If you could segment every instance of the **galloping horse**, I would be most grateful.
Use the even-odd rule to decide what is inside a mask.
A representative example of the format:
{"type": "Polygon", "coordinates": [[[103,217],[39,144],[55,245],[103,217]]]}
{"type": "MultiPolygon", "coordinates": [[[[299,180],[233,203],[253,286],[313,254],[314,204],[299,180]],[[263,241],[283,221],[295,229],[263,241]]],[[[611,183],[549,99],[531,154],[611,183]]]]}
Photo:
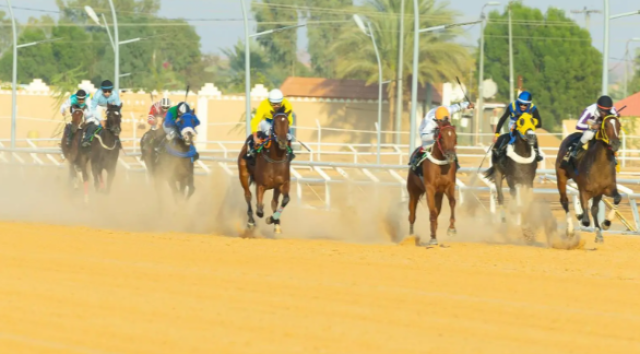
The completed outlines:
{"type": "Polygon", "coordinates": [[[161,126],[159,129],[151,130],[147,131],[142,137],[140,141],[141,157],[148,171],[150,176],[155,176],[155,172],[157,167],[157,157],[154,148],[159,141],[161,141],[165,134],[165,133],[161,126]]]}
{"type": "Polygon", "coordinates": [[[61,142],[61,147],[63,154],[69,165],[70,180],[74,182],[74,188],[78,188],[78,181],[84,185],[84,197],[86,203],[88,200],[88,182],[89,176],[87,167],[90,155],[81,149],[81,143],[83,134],[82,127],[84,120],[84,112],[81,108],[74,107],[71,116],[70,130],[65,128],[61,142]],[[72,139],[71,144],[67,145],[68,139],[72,139]],[[68,137],[71,133],[73,137],[68,137]]]}
{"type": "Polygon", "coordinates": [[[121,113],[122,103],[120,106],[114,105],[108,105],[106,111],[107,120],[105,129],[100,128],[94,136],[90,147],[91,151],[92,174],[93,174],[95,188],[98,192],[103,191],[108,194],[110,192],[113,181],[115,177],[116,167],[119,155],[120,144],[119,137],[121,130],[121,113]],[[102,172],[105,169],[107,173],[107,183],[105,188],[102,172]]]}
{"type": "Polygon", "coordinates": [[[614,207],[607,216],[601,228],[607,230],[611,226],[611,222],[615,216],[617,207],[621,201],[621,197],[617,190],[616,177],[616,160],[615,155],[621,144],[619,137],[619,133],[621,129],[621,124],[616,116],[605,116],[601,123],[595,139],[590,142],[588,149],[580,154],[576,161],[563,167],[562,161],[573,142],[580,138],[581,132],[574,133],[565,138],[560,147],[556,162],[557,185],[560,196],[560,201],[566,213],[567,225],[567,235],[571,238],[575,233],[569,212],[568,199],[566,189],[568,180],[573,179],[578,186],[581,206],[583,211],[581,215],[576,215],[585,227],[590,226],[590,219],[587,210],[589,199],[593,199],[591,209],[596,232],[596,243],[604,242],[598,218],[599,204],[604,195],[614,198],[614,207]]]}
{"type": "Polygon", "coordinates": [[[248,207],[248,229],[252,229],[255,225],[251,203],[251,197],[250,184],[255,182],[257,198],[257,216],[261,218],[264,216],[264,206],[263,199],[265,191],[273,189],[272,209],[274,214],[266,220],[267,224],[274,224],[274,230],[276,234],[281,234],[280,217],[284,209],[290,200],[289,194],[290,186],[290,161],[288,155],[288,147],[287,134],[289,130],[289,121],[286,113],[275,113],[273,117],[273,124],[270,136],[266,137],[266,141],[257,150],[254,163],[243,158],[247,154],[248,142],[244,145],[238,157],[239,178],[245,193],[245,197],[248,207]],[[282,193],[283,197],[282,204],[278,207],[279,198],[282,193]]]}
{"type": "MultiPolygon", "coordinates": [[[[194,142],[196,134],[195,128],[199,123],[192,111],[181,116],[176,122],[180,132],[180,136],[162,146],[163,150],[158,158],[157,171],[161,177],[166,180],[175,198],[181,193],[184,197],[188,186],[187,200],[195,193],[194,178],[194,160],[197,159],[197,153],[195,149],[194,142]]],[[[150,159],[154,159],[152,154],[150,159]]]]}
{"type": "MultiPolygon", "coordinates": [[[[415,171],[410,168],[407,180],[407,189],[409,193],[409,212],[410,234],[413,235],[416,216],[416,208],[420,197],[426,193],[428,206],[430,214],[430,232],[431,238],[428,245],[438,245],[436,236],[437,220],[441,210],[443,195],[447,196],[451,210],[450,225],[447,233],[451,235],[456,233],[455,224],[455,209],[456,201],[455,197],[456,175],[457,169],[455,163],[455,149],[457,142],[457,137],[455,129],[448,120],[438,121],[438,127],[435,133],[436,141],[430,152],[426,152],[426,156],[415,171]]],[[[418,236],[416,240],[416,245],[425,245],[418,236]]]]}
{"type": "MultiPolygon", "coordinates": [[[[504,134],[496,143],[499,147],[506,143],[504,139],[510,139],[509,143],[506,147],[506,155],[492,155],[492,166],[484,173],[485,177],[494,183],[497,191],[498,201],[501,211],[501,221],[506,223],[506,218],[504,204],[504,197],[502,189],[502,182],[506,177],[511,196],[515,199],[520,206],[522,202],[522,192],[526,192],[528,197],[532,189],[537,167],[536,157],[534,147],[536,142],[535,129],[538,121],[526,112],[517,121],[512,134],[504,134]],[[523,191],[521,187],[525,187],[523,191]]],[[[534,236],[528,232],[528,225],[526,219],[522,226],[525,231],[525,235],[529,240],[534,236]]],[[[526,216],[526,212],[521,213],[526,216]]]]}

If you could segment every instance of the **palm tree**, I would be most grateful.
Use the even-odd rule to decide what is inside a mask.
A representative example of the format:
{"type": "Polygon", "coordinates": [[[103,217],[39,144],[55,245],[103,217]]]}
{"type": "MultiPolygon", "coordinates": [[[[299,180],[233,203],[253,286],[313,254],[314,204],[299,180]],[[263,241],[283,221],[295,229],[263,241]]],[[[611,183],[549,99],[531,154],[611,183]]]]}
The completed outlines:
{"type": "MultiPolygon", "coordinates": [[[[365,15],[371,22],[379,50],[382,63],[384,80],[394,79],[388,87],[387,93],[390,104],[389,130],[393,130],[393,120],[395,109],[404,110],[409,100],[412,70],[413,44],[413,7],[410,0],[406,0],[404,30],[403,77],[401,78],[405,88],[403,102],[398,105],[395,101],[396,84],[400,80],[397,76],[400,16],[400,0],[367,0],[363,6],[353,8],[353,12],[365,15]]],[[[441,34],[426,33],[420,34],[420,49],[419,80],[420,84],[449,81],[467,71],[471,64],[471,56],[467,49],[452,41],[461,31],[449,30],[441,34]]],[[[369,85],[378,81],[378,67],[371,39],[365,36],[355,25],[346,27],[332,48],[338,57],[337,72],[340,78],[356,78],[366,80],[369,85]]],[[[453,23],[457,13],[447,8],[447,3],[438,3],[434,0],[419,0],[420,28],[453,23]]]]}

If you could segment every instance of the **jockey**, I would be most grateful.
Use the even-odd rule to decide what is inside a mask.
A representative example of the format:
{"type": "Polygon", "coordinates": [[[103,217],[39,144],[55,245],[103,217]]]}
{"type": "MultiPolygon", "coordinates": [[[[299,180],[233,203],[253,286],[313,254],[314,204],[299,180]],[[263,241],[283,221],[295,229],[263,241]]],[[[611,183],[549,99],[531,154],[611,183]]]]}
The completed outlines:
{"type": "MultiPolygon", "coordinates": [[[[292,119],[293,109],[291,103],[287,100],[279,89],[273,89],[269,94],[267,99],[261,102],[257,109],[256,113],[251,122],[251,129],[253,136],[253,144],[250,144],[246,157],[248,158],[253,156],[255,146],[261,143],[262,141],[258,134],[259,131],[263,133],[265,137],[270,136],[272,127],[272,119],[274,113],[287,113],[290,127],[293,125],[293,117],[292,119]]],[[[294,159],[295,155],[291,149],[291,143],[292,137],[289,131],[287,134],[289,149],[288,155],[290,160],[294,159]]]]}
{"type": "MultiPolygon", "coordinates": [[[[163,125],[163,128],[166,134],[166,140],[171,141],[178,137],[180,133],[177,123],[182,116],[188,113],[195,115],[189,106],[186,102],[181,102],[176,106],[172,107],[167,111],[163,125]]],[[[199,121],[196,116],[196,123],[194,128],[199,125],[199,121]]]]}
{"type": "Polygon", "coordinates": [[[101,87],[95,94],[91,102],[90,108],[91,114],[90,118],[85,117],[86,126],[85,133],[82,145],[84,147],[88,147],[91,143],[90,139],[101,125],[99,113],[97,111],[98,106],[105,107],[109,104],[112,105],[122,105],[118,94],[113,92],[113,86],[112,81],[106,80],[101,83],[101,87]]]}
{"type": "Polygon", "coordinates": [[[577,147],[575,147],[569,156],[575,158],[582,149],[583,151],[583,146],[593,139],[597,131],[600,129],[601,119],[609,115],[613,115],[617,116],[618,114],[613,104],[613,99],[605,94],[598,99],[596,103],[589,106],[584,110],[576,125],[576,129],[584,132],[577,147]]]}
{"type": "MultiPolygon", "coordinates": [[[[536,105],[532,101],[532,94],[526,91],[522,91],[518,97],[517,101],[509,104],[502,117],[500,118],[495,131],[494,143],[496,143],[498,139],[501,136],[500,132],[508,117],[509,119],[509,135],[514,130],[517,120],[522,114],[527,113],[529,114],[538,121],[536,128],[542,128],[541,119],[536,105]]],[[[542,158],[537,141],[534,145],[536,156],[536,161],[542,161],[542,158]]],[[[498,154],[501,149],[505,148],[507,144],[504,143],[499,146],[494,147],[493,152],[494,154],[498,154]]],[[[506,137],[505,139],[502,141],[506,141],[506,137]]]]}
{"type": "MultiPolygon", "coordinates": [[[[78,108],[84,110],[84,119],[86,120],[92,116],[89,108],[91,101],[91,96],[87,94],[84,90],[80,89],[61,105],[60,110],[64,120],[66,118],[66,114],[78,108]]],[[[66,145],[70,145],[72,140],[71,123],[69,123],[65,126],[65,130],[67,134],[66,145]]]]}
{"type": "Polygon", "coordinates": [[[153,104],[150,109],[148,116],[148,123],[151,127],[151,130],[157,130],[157,123],[156,118],[160,118],[164,119],[167,113],[171,106],[171,102],[170,99],[165,97],[161,100],[153,104]]]}
{"type": "MultiPolygon", "coordinates": [[[[419,128],[422,145],[412,157],[410,164],[413,168],[416,168],[420,157],[425,151],[429,151],[435,142],[435,132],[438,126],[437,121],[446,119],[450,119],[451,115],[465,109],[473,109],[475,104],[467,102],[462,102],[462,103],[449,106],[440,106],[429,111],[428,111],[419,128]]],[[[456,157],[456,165],[458,163],[456,157]]]]}

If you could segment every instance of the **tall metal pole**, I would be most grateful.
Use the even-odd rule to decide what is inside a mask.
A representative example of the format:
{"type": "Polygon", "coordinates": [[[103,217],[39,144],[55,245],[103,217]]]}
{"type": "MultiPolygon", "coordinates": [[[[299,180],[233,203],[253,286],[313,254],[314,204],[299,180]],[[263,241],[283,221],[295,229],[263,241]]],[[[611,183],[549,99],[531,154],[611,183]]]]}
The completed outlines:
{"type": "Polygon", "coordinates": [[[485,18],[484,7],[481,16],[481,20],[482,20],[480,28],[481,32],[480,39],[480,60],[479,69],[478,92],[478,103],[477,112],[478,118],[479,132],[482,132],[483,115],[484,111],[483,110],[484,98],[483,94],[484,68],[484,32],[486,20],[485,18]]]}
{"type": "Polygon", "coordinates": [[[113,5],[113,0],[109,0],[109,2],[112,14],[113,20],[115,44],[114,48],[115,52],[115,59],[114,76],[115,74],[114,83],[114,93],[119,94],[120,67],[119,64],[119,35],[117,17],[115,10],[114,3],[113,5]]]}
{"type": "Polygon", "coordinates": [[[608,95],[608,64],[609,42],[609,24],[610,20],[609,9],[609,0],[604,0],[604,22],[605,20],[604,29],[604,36],[603,59],[602,86],[602,95],[608,95]]]}
{"type": "Polygon", "coordinates": [[[395,131],[396,131],[395,138],[395,143],[400,145],[401,139],[400,131],[402,126],[403,100],[403,60],[404,29],[405,0],[401,0],[400,21],[398,51],[398,58],[396,84],[396,98],[395,131]]]}
{"type": "Polygon", "coordinates": [[[510,93],[510,102],[513,102],[515,99],[514,76],[513,50],[512,37],[512,19],[511,21],[512,14],[511,7],[511,3],[509,3],[508,8],[508,19],[509,53],[509,71],[510,93]]]}
{"type": "Polygon", "coordinates": [[[15,148],[16,142],[16,135],[17,113],[17,54],[18,54],[17,50],[18,46],[17,39],[17,31],[15,19],[12,8],[11,1],[7,0],[8,7],[11,18],[12,23],[13,43],[13,57],[12,80],[12,104],[11,127],[11,148],[15,148]]]}
{"type": "Polygon", "coordinates": [[[414,34],[413,57],[412,85],[411,104],[410,132],[409,141],[409,155],[414,151],[415,147],[416,130],[417,130],[416,124],[418,80],[419,43],[419,32],[420,28],[418,0],[413,0],[414,10],[414,34]]]}
{"type": "Polygon", "coordinates": [[[377,60],[378,66],[379,77],[378,108],[378,118],[377,141],[377,164],[381,164],[381,135],[382,125],[381,127],[382,119],[382,68],[381,61],[373,30],[371,26],[371,22],[368,22],[368,27],[370,36],[372,40],[377,60]]]}
{"type": "Polygon", "coordinates": [[[250,82],[250,41],[249,28],[248,15],[245,3],[245,0],[240,0],[242,5],[243,14],[245,31],[245,82],[246,124],[246,132],[247,136],[251,135],[251,129],[250,125],[251,119],[250,82]]]}

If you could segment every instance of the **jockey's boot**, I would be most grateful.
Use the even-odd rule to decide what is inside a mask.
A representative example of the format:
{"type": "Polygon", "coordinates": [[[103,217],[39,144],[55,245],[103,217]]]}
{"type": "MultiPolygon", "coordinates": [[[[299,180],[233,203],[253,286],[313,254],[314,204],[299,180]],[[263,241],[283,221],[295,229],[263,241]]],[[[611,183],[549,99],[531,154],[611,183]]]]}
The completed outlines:
{"type": "Polygon", "coordinates": [[[87,148],[91,146],[92,139],[98,127],[95,123],[88,123],[85,128],[85,133],[82,142],[82,146],[83,148],[87,148]]]}
{"type": "Polygon", "coordinates": [[[287,143],[288,155],[289,161],[292,161],[296,156],[291,147],[291,141],[290,139],[287,143]]]}
{"type": "Polygon", "coordinates": [[[539,162],[543,161],[543,157],[541,153],[537,142],[534,144],[534,148],[536,156],[536,161],[539,162]]]}
{"type": "Polygon", "coordinates": [[[457,154],[455,154],[455,160],[454,158],[456,169],[456,171],[460,169],[461,166],[460,166],[457,154]]]}
{"type": "Polygon", "coordinates": [[[572,158],[575,162],[580,152],[584,150],[583,148],[583,144],[579,141],[571,152],[570,155],[570,161],[572,158]]]}

